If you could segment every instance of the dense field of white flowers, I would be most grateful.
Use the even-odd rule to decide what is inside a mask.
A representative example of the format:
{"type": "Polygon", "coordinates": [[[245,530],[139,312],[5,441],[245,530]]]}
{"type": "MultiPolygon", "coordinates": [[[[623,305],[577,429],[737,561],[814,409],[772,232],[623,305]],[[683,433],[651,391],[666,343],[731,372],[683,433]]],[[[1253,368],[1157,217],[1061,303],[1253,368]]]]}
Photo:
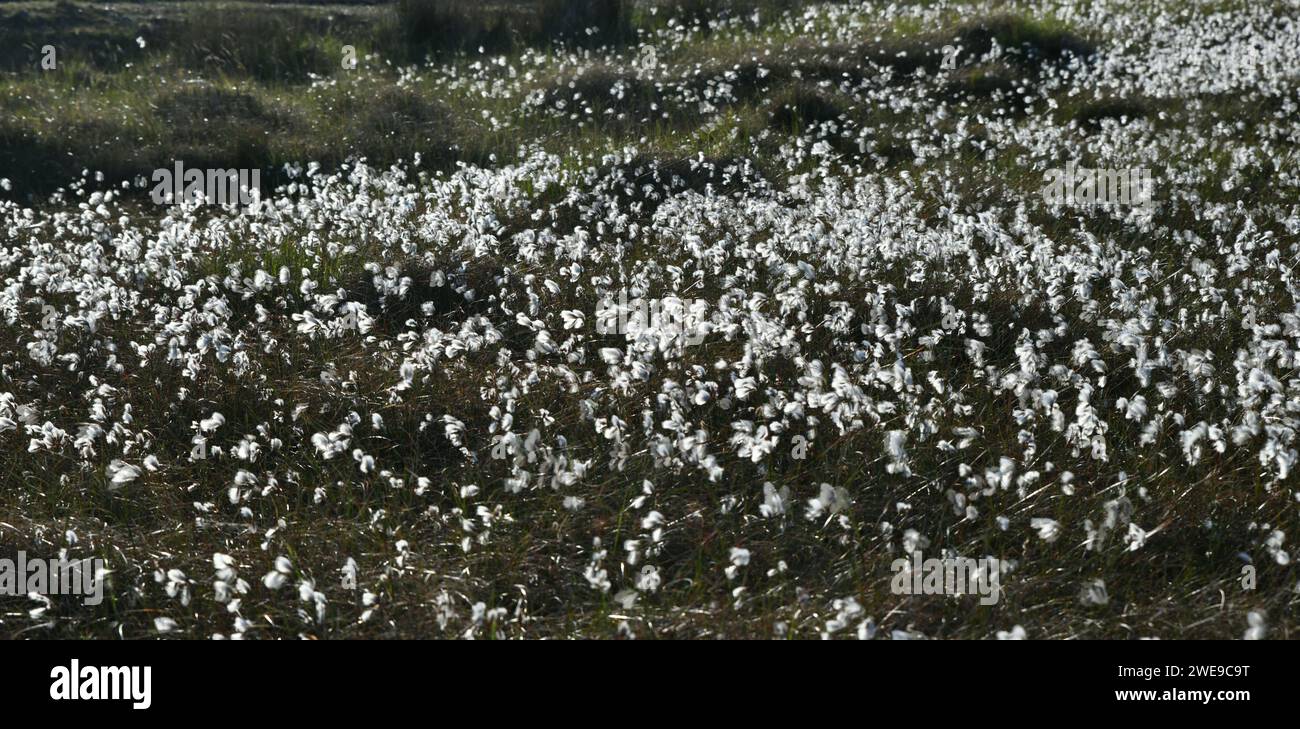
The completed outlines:
{"type": "Polygon", "coordinates": [[[104,558],[110,571],[102,605],[0,596],[0,633],[14,636],[419,637],[1291,637],[1300,597],[1289,551],[1300,530],[1296,441],[1300,418],[1300,5],[1106,2],[1017,8],[1042,31],[1018,46],[966,26],[1005,7],[858,3],[819,6],[756,29],[740,18],[709,33],[675,26],[644,47],[599,53],[551,51],[403,71],[411,79],[520,108],[483,124],[527,140],[530,124],[627,124],[626,142],[606,149],[529,147],[521,163],[429,174],[418,167],[295,170],[296,181],[246,210],[137,205],[138,190],[105,189],[90,176],[44,206],[0,202],[0,551],[104,558]],[[1000,597],[894,594],[890,563],[911,552],[1004,560],[1000,597]],[[1084,167],[1151,170],[1153,206],[1081,207],[1043,202],[1043,174],[1073,161],[1084,167]],[[618,299],[702,299],[703,321],[689,346],[668,318],[597,327],[618,299]],[[699,153],[667,161],[638,136],[659,118],[689,114],[699,153]],[[736,121],[742,107],[793,118],[755,132],[736,121]],[[957,48],[956,68],[940,67],[947,44],[957,48]],[[793,102],[774,89],[799,83],[793,102]]]}

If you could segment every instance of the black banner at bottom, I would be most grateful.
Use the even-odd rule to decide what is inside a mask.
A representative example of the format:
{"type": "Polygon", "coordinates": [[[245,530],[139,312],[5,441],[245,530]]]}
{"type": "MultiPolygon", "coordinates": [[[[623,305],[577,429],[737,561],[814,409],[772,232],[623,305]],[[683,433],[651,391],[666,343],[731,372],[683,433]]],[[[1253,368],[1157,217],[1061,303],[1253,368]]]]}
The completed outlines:
{"type": "Polygon", "coordinates": [[[659,707],[686,700],[696,707],[717,708],[722,718],[776,701],[870,705],[879,700],[974,716],[992,707],[1043,711],[1050,715],[1097,708],[1160,714],[1213,711],[1229,715],[1292,707],[1295,697],[1294,654],[1284,642],[1021,642],[879,642],[872,644],[725,643],[613,645],[554,643],[533,645],[409,642],[210,643],[164,641],[156,642],[9,642],[0,649],[0,698],[7,710],[49,718],[125,713],[133,719],[172,721],[217,707],[260,718],[375,719],[375,709],[422,712],[439,705],[491,707],[491,712],[530,718],[555,716],[565,706],[586,715],[599,696],[626,707],[630,698],[651,690],[659,707]]]}

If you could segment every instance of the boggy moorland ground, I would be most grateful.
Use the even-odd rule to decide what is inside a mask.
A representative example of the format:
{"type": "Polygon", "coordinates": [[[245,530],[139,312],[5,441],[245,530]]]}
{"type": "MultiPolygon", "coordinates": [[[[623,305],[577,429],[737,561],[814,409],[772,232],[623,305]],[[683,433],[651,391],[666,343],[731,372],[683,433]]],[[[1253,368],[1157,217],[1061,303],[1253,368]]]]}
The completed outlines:
{"type": "Polygon", "coordinates": [[[1300,324],[1295,276],[1300,228],[1300,6],[1293,2],[582,2],[338,5],[0,3],[0,552],[105,560],[105,601],[0,597],[0,635],[11,637],[425,637],[1290,638],[1296,629],[1297,448],[1300,324]],[[249,208],[153,205],[149,174],[172,163],[263,171],[263,200],[249,208]],[[896,594],[892,562],[914,552],[1005,561],[1000,597],[896,594]],[[1067,166],[1151,172],[1151,206],[1050,204],[1042,194],[1046,173],[1067,166]],[[667,321],[609,327],[605,299],[702,299],[705,320],[687,342],[667,321]],[[43,46],[56,47],[58,68],[41,70],[43,46]]]}

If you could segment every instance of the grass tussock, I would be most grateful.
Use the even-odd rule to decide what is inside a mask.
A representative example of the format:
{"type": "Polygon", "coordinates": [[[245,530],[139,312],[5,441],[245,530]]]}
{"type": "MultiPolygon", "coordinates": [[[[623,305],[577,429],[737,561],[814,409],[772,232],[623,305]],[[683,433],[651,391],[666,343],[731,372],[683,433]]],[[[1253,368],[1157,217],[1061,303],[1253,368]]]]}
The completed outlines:
{"type": "Polygon", "coordinates": [[[1096,53],[1095,44],[1066,27],[1021,16],[1002,14],[963,24],[958,30],[957,37],[964,50],[976,56],[983,56],[991,50],[995,41],[1001,47],[1012,52],[1012,58],[1021,63],[1029,65],[1064,62],[1072,58],[1086,60],[1096,53]]]}
{"type": "Polygon", "coordinates": [[[460,3],[449,0],[399,0],[378,30],[379,47],[396,48],[405,60],[418,61],[427,56],[438,57],[453,54],[481,51],[494,54],[510,52],[518,44],[517,25],[524,16],[517,12],[512,14],[506,9],[490,10],[482,6],[460,3]]]}
{"type": "Polygon", "coordinates": [[[797,134],[812,126],[845,119],[846,112],[843,105],[822,92],[810,86],[801,84],[784,90],[772,100],[771,122],[775,128],[797,134]]]}
{"type": "Polygon", "coordinates": [[[1153,111],[1153,105],[1146,100],[1135,98],[1103,98],[1089,102],[1082,106],[1073,117],[1076,122],[1092,131],[1099,129],[1105,120],[1114,120],[1121,123],[1142,119],[1153,111]]]}
{"type": "Polygon", "coordinates": [[[279,11],[275,14],[242,8],[216,8],[199,9],[190,17],[164,32],[162,39],[177,61],[187,69],[219,75],[247,76],[262,81],[302,81],[313,75],[326,74],[341,61],[329,56],[318,41],[326,30],[326,25],[292,11],[279,11]]]}

